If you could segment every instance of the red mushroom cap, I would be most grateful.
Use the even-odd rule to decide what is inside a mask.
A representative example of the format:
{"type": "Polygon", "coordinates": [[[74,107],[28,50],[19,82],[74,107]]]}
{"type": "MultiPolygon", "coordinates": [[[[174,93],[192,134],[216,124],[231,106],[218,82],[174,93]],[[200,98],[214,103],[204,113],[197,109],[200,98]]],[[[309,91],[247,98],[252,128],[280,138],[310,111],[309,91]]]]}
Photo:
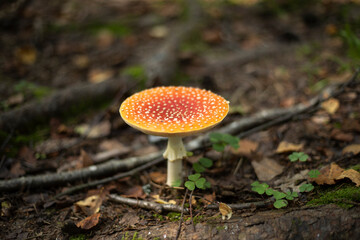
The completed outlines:
{"type": "Polygon", "coordinates": [[[121,116],[126,123],[135,128],[145,133],[160,136],[186,136],[201,132],[213,127],[224,119],[229,110],[229,103],[222,97],[209,91],[191,87],[159,87],[145,90],[135,94],[128,98],[122,103],[119,111],[121,116]]]}

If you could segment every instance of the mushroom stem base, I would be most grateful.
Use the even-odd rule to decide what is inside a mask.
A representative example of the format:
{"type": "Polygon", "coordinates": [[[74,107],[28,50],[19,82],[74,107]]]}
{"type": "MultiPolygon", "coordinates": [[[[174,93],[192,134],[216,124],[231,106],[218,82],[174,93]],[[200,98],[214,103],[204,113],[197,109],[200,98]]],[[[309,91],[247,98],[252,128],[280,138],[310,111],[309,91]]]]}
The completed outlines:
{"type": "Polygon", "coordinates": [[[172,161],[168,160],[167,173],[167,183],[165,183],[169,186],[173,186],[177,181],[178,183],[179,179],[181,184],[182,182],[182,159],[172,161]]]}

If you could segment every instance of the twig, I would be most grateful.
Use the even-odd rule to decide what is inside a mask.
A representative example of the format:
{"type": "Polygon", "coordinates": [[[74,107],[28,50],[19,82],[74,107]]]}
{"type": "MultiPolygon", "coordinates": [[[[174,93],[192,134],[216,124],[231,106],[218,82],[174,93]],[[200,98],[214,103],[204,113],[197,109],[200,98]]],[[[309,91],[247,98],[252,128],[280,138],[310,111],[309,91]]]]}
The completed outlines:
{"type": "Polygon", "coordinates": [[[85,180],[91,177],[94,178],[113,174],[122,171],[132,169],[137,166],[144,164],[160,157],[161,157],[161,153],[159,152],[139,157],[132,157],[124,159],[114,159],[102,164],[92,166],[78,170],[66,172],[57,173],[45,174],[34,176],[22,177],[8,180],[4,180],[0,181],[0,191],[10,191],[23,188],[38,188],[49,187],[58,185],[62,185],[73,182],[81,180],[85,180]]]}
{"type": "Polygon", "coordinates": [[[195,232],[196,231],[195,226],[193,221],[192,206],[192,197],[194,190],[192,190],[189,197],[189,205],[190,213],[191,223],[193,227],[193,231],[195,232]]]}
{"type": "MultiPolygon", "coordinates": [[[[233,210],[238,210],[245,209],[253,207],[265,207],[269,205],[269,203],[270,203],[274,202],[274,198],[271,198],[264,201],[253,202],[237,204],[226,204],[233,210]]],[[[205,206],[206,209],[218,209],[219,207],[219,205],[217,204],[213,204],[205,206]]]]}
{"type": "Polygon", "coordinates": [[[128,204],[129,205],[143,208],[148,209],[154,210],[159,213],[161,213],[165,211],[177,212],[181,212],[183,211],[187,212],[188,210],[183,208],[183,206],[181,206],[173,204],[161,204],[147,201],[128,198],[122,197],[118,195],[114,194],[109,194],[109,199],[118,203],[128,204]]]}
{"type": "Polygon", "coordinates": [[[235,169],[233,173],[233,175],[234,177],[237,173],[242,164],[244,159],[241,157],[237,164],[235,169]]]}
{"type": "MultiPolygon", "coordinates": [[[[178,232],[177,230],[176,240],[179,238],[181,231],[182,224],[183,220],[183,217],[184,211],[181,211],[181,215],[179,223],[178,232]]],[[[187,187],[186,189],[183,200],[182,205],[182,209],[184,210],[185,201],[187,196],[188,191],[187,187]]]]}
{"type": "Polygon", "coordinates": [[[119,179],[129,176],[132,176],[136,173],[147,169],[152,166],[164,161],[163,157],[159,157],[159,158],[131,170],[127,172],[117,174],[111,177],[106,178],[86,183],[86,184],[77,185],[77,186],[70,188],[63,192],[55,196],[55,198],[59,198],[59,197],[72,194],[81,190],[101,185],[119,179]]]}

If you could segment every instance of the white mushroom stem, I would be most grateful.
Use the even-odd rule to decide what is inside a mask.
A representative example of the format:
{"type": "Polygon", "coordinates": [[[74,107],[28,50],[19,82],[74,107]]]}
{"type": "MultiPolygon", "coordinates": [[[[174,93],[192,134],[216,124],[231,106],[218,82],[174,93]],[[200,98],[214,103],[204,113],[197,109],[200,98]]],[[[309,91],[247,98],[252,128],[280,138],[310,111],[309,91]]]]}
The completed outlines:
{"type": "Polygon", "coordinates": [[[181,137],[175,137],[169,137],[168,139],[168,143],[167,148],[163,155],[165,157],[164,158],[168,159],[167,176],[167,185],[172,186],[174,183],[179,181],[182,182],[182,159],[187,156],[186,155],[186,151],[181,137]]]}

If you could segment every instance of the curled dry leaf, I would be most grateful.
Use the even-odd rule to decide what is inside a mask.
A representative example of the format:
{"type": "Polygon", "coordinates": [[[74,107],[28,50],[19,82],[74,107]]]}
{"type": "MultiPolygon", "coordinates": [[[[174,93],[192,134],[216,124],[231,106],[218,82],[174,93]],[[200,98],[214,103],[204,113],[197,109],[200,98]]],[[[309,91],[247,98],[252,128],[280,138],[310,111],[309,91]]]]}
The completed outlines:
{"type": "Polygon", "coordinates": [[[321,106],[324,110],[330,114],[334,114],[338,109],[340,105],[339,100],[338,100],[334,98],[331,98],[326,101],[324,101],[321,105],[321,106]]]}
{"type": "Polygon", "coordinates": [[[344,179],[345,178],[349,178],[352,182],[356,184],[357,188],[358,187],[360,186],[360,173],[357,171],[353,169],[349,169],[347,170],[346,170],[340,174],[341,175],[337,177],[336,180],[344,179]]]}
{"type": "Polygon", "coordinates": [[[335,163],[331,163],[333,164],[326,166],[320,170],[320,174],[321,173],[317,178],[311,178],[311,180],[314,180],[317,184],[321,185],[325,184],[329,184],[330,185],[335,184],[335,179],[340,176],[344,169],[343,169],[336,164],[335,163]]]}
{"type": "Polygon", "coordinates": [[[162,204],[176,204],[176,201],[175,200],[171,200],[167,201],[160,199],[160,196],[156,194],[157,195],[151,195],[151,197],[155,199],[155,202],[162,204]]]}
{"type": "Polygon", "coordinates": [[[281,141],[279,145],[276,150],[276,153],[280,153],[293,152],[301,151],[303,148],[303,144],[295,144],[284,141],[281,141]]]}
{"type": "Polygon", "coordinates": [[[164,184],[166,181],[166,175],[167,177],[166,173],[158,172],[151,172],[149,175],[152,181],[158,184],[164,184]]]}
{"type": "Polygon", "coordinates": [[[93,165],[93,163],[94,163],[92,158],[91,157],[85,150],[81,149],[80,154],[80,162],[82,166],[80,167],[82,168],[87,167],[93,165]]]}
{"type": "Polygon", "coordinates": [[[74,204],[76,208],[77,207],[80,208],[86,215],[90,216],[94,214],[95,213],[99,212],[103,200],[100,195],[94,195],[89,197],[84,200],[79,201],[74,204]]]}
{"type": "Polygon", "coordinates": [[[132,187],[126,190],[125,191],[121,196],[131,198],[145,198],[146,196],[146,195],[143,190],[143,188],[139,185],[132,187]]]}
{"type": "Polygon", "coordinates": [[[237,149],[235,149],[231,148],[231,152],[236,155],[240,155],[244,156],[249,157],[257,150],[259,143],[250,140],[244,139],[239,141],[239,146],[241,146],[237,149]]]}
{"type": "Polygon", "coordinates": [[[90,216],[89,216],[77,223],[76,222],[76,226],[82,229],[83,229],[87,230],[92,228],[98,224],[99,220],[101,214],[100,213],[96,213],[90,216]]]}
{"type": "Polygon", "coordinates": [[[354,144],[346,146],[342,151],[342,154],[353,153],[355,155],[359,153],[360,153],[360,144],[354,144]]]}
{"type": "Polygon", "coordinates": [[[278,164],[275,160],[268,158],[263,158],[259,161],[253,160],[251,163],[259,180],[262,181],[268,181],[275,177],[283,172],[284,168],[282,165],[278,164]]]}
{"type": "Polygon", "coordinates": [[[220,201],[219,206],[219,210],[222,215],[222,218],[224,221],[226,217],[228,221],[232,216],[232,211],[231,207],[224,203],[221,203],[220,201]]]}

